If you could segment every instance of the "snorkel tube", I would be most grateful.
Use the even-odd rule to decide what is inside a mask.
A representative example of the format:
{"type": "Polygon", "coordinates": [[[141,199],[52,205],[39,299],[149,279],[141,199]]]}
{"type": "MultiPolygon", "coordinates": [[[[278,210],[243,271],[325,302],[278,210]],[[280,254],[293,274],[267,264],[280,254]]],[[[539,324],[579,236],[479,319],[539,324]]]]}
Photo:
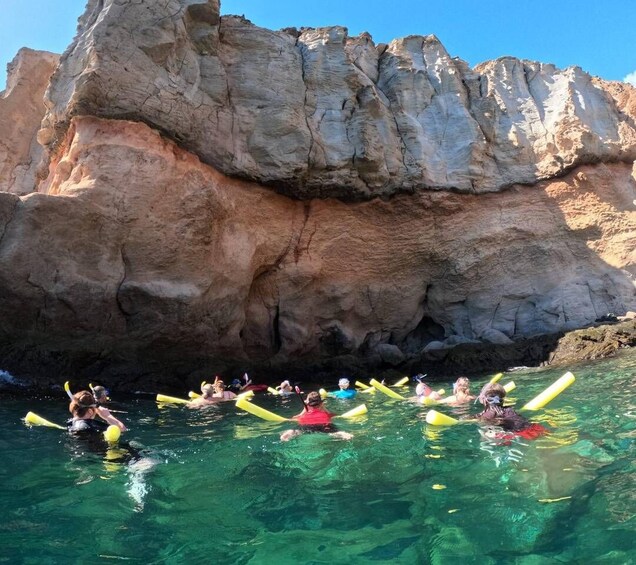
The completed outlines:
{"type": "Polygon", "coordinates": [[[295,391],[299,398],[300,398],[306,412],[307,410],[308,412],[308,407],[305,401],[302,396],[302,394],[299,387],[297,386],[295,386],[295,391]]]}

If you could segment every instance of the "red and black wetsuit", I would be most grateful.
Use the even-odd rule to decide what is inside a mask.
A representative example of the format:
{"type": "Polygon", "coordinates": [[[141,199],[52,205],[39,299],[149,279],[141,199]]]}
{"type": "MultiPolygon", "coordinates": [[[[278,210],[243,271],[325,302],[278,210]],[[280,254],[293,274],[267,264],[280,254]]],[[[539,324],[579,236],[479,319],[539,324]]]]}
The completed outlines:
{"type": "Polygon", "coordinates": [[[331,424],[331,420],[334,415],[324,410],[312,410],[310,409],[300,414],[297,418],[297,420],[302,430],[308,432],[315,432],[332,433],[338,430],[331,424]]]}
{"type": "Polygon", "coordinates": [[[549,431],[540,424],[530,422],[525,418],[517,413],[512,407],[490,406],[476,417],[476,418],[502,427],[504,431],[499,439],[512,439],[515,437],[520,437],[530,440],[535,439],[547,433],[549,431]]]}

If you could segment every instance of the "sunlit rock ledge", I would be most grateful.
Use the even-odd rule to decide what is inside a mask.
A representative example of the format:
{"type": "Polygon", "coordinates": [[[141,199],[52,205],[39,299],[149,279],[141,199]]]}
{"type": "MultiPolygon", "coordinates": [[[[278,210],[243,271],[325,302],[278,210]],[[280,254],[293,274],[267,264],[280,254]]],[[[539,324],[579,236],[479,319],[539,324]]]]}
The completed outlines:
{"type": "Polygon", "coordinates": [[[350,38],[345,27],[275,31],[256,27],[242,17],[220,16],[218,1],[171,0],[164,2],[92,2],[81,19],[77,37],[63,56],[48,93],[48,111],[39,139],[54,149],[74,115],[141,121],[157,129],[222,173],[251,180],[299,199],[334,197],[357,200],[429,189],[471,193],[496,192],[515,184],[528,184],[562,175],[577,166],[600,162],[633,162],[636,157],[636,128],[633,114],[626,114],[607,91],[580,68],[557,69],[552,65],[505,57],[470,69],[461,59],[452,58],[435,36],[411,36],[376,46],[368,34],[350,38]]]}

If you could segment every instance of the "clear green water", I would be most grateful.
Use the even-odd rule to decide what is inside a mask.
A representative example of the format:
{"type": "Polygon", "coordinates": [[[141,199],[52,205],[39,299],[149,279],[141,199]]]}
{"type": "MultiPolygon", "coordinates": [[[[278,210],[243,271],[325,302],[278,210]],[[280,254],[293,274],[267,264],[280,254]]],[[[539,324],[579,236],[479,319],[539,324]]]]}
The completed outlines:
{"type": "MultiPolygon", "coordinates": [[[[351,442],[333,440],[321,434],[306,435],[287,443],[279,442],[279,433],[290,426],[269,423],[237,411],[232,403],[200,412],[177,407],[159,409],[148,397],[128,399],[116,406],[131,429],[124,438],[143,448],[138,458],[127,462],[117,459],[117,454],[94,453],[61,431],[41,427],[29,429],[20,420],[29,409],[60,424],[67,418],[64,396],[38,400],[2,399],[0,426],[1,480],[0,562],[33,564],[52,563],[248,563],[252,564],[345,563],[520,563],[635,563],[635,520],[636,350],[613,360],[572,367],[578,381],[533,419],[553,427],[552,436],[499,447],[483,442],[475,424],[433,429],[424,423],[424,409],[380,396],[366,398],[370,413],[360,421],[340,423],[340,427],[356,434],[351,442]]],[[[501,382],[515,379],[518,404],[534,396],[563,373],[564,369],[510,373],[501,382]]],[[[298,399],[283,400],[257,394],[255,402],[283,415],[298,413],[298,399]]],[[[331,408],[339,413],[359,403],[331,400],[331,408]]]]}

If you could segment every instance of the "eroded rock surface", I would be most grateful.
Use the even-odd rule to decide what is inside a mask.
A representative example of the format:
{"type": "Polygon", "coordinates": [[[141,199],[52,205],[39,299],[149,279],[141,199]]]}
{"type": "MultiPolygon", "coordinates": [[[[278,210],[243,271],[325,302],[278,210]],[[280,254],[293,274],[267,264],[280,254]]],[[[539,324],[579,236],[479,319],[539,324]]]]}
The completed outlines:
{"type": "Polygon", "coordinates": [[[18,334],[39,340],[58,335],[72,345],[120,352],[133,348],[220,359],[277,362],[352,354],[378,357],[378,364],[422,354],[429,343],[436,340],[447,346],[471,340],[498,343],[584,325],[607,313],[634,309],[634,287],[628,269],[635,269],[635,212],[629,209],[632,186],[631,166],[619,164],[583,167],[559,180],[482,196],[429,191],[355,204],[331,200],[296,201],[254,184],[222,175],[142,123],[76,117],[72,123],[45,192],[0,198],[0,281],[3,316],[0,327],[5,335],[18,334]]]}
{"type": "Polygon", "coordinates": [[[64,56],[51,84],[49,112],[41,133],[40,141],[54,148],[74,115],[139,120],[159,129],[223,173],[253,180],[299,199],[334,196],[350,200],[427,189],[449,189],[470,194],[497,191],[514,184],[529,184],[564,174],[576,166],[598,162],[632,162],[636,157],[636,130],[633,113],[623,113],[612,96],[578,67],[561,70],[549,65],[502,57],[471,70],[463,61],[451,57],[435,36],[411,36],[377,47],[367,34],[351,38],[344,27],[278,31],[262,29],[239,17],[219,17],[218,1],[188,0],[122,2],[92,0],[82,20],[77,38],[64,56]]]}
{"type": "Polygon", "coordinates": [[[59,56],[55,54],[23,48],[9,65],[6,89],[0,93],[0,191],[26,194],[36,190],[36,172],[44,154],[42,146],[35,139],[45,112],[44,95],[51,76],[59,61],[59,56]]]}

